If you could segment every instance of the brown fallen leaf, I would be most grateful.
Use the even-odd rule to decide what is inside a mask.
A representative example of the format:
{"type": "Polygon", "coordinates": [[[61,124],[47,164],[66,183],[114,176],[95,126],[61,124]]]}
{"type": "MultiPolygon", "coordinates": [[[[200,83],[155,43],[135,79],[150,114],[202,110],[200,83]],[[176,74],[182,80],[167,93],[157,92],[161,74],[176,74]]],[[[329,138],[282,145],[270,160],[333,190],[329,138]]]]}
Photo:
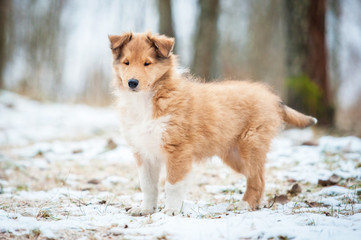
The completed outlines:
{"type": "Polygon", "coordinates": [[[120,236],[125,234],[123,233],[118,229],[113,229],[112,231],[112,235],[115,236],[120,236]]]}
{"type": "Polygon", "coordinates": [[[287,195],[282,194],[282,195],[277,196],[276,194],[275,199],[275,201],[276,203],[285,204],[289,202],[289,200],[287,196],[287,195]]]}
{"type": "Polygon", "coordinates": [[[294,239],[287,236],[279,235],[278,238],[280,240],[285,240],[294,239]]]}
{"type": "Polygon", "coordinates": [[[330,178],[329,177],[329,181],[333,184],[335,184],[339,183],[340,179],[341,181],[341,177],[335,174],[332,174],[330,178]]]}
{"type": "Polygon", "coordinates": [[[106,200],[102,200],[97,203],[104,205],[102,204],[106,204],[107,201],[106,200]]]}
{"type": "Polygon", "coordinates": [[[333,174],[328,180],[324,180],[320,179],[318,181],[318,185],[322,186],[326,187],[324,186],[329,186],[336,185],[341,179],[341,177],[335,174],[333,174]]]}
{"type": "Polygon", "coordinates": [[[94,184],[95,185],[100,183],[100,180],[96,179],[92,179],[87,182],[89,184],[94,184]]]}
{"type": "Polygon", "coordinates": [[[44,157],[44,153],[40,150],[34,155],[34,158],[40,158],[44,157]]]}
{"type": "Polygon", "coordinates": [[[305,202],[308,206],[312,208],[317,207],[329,207],[330,205],[318,202],[311,202],[305,201],[305,202]]]}
{"type": "Polygon", "coordinates": [[[306,141],[301,144],[301,145],[308,146],[318,146],[319,145],[317,141],[313,140],[308,140],[310,141],[306,141]]]}
{"type": "Polygon", "coordinates": [[[107,142],[106,148],[109,150],[113,150],[113,149],[117,148],[117,145],[110,137],[107,142]]]}
{"type": "Polygon", "coordinates": [[[11,103],[5,103],[5,107],[12,109],[16,106],[15,105],[11,103]]]}
{"type": "Polygon", "coordinates": [[[318,181],[318,185],[323,186],[330,186],[331,185],[329,181],[327,180],[323,180],[319,179],[318,181]]]}
{"type": "Polygon", "coordinates": [[[47,218],[51,217],[49,210],[40,210],[37,215],[36,217],[37,219],[42,218],[47,218]]]}
{"type": "Polygon", "coordinates": [[[83,150],[81,149],[76,149],[71,152],[74,154],[78,154],[83,152],[83,150]]]}
{"type": "Polygon", "coordinates": [[[288,189],[288,193],[292,195],[297,195],[302,192],[302,190],[301,186],[297,183],[296,184],[295,183],[289,191],[288,189]]]}
{"type": "Polygon", "coordinates": [[[329,212],[325,212],[325,211],[321,213],[325,214],[327,216],[331,216],[331,213],[329,212]]]}
{"type": "Polygon", "coordinates": [[[289,200],[287,196],[287,195],[282,194],[282,195],[277,196],[276,194],[275,197],[270,200],[269,203],[271,203],[269,207],[270,208],[276,203],[285,204],[289,202],[289,200]]]}

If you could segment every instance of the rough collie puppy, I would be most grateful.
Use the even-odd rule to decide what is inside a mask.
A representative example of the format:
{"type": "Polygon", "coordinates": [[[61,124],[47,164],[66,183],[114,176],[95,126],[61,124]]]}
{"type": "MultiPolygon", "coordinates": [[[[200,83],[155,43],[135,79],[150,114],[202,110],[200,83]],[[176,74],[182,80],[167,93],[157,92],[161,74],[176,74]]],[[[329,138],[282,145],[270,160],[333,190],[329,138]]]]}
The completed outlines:
{"type": "Polygon", "coordinates": [[[247,187],[242,202],[230,207],[240,209],[255,209],[259,205],[265,187],[264,167],[271,140],[282,127],[286,123],[299,127],[306,127],[317,123],[316,119],[302,114],[288,107],[267,87],[260,83],[240,81],[229,81],[210,83],[200,83],[189,81],[177,73],[177,58],[172,53],[175,39],[160,35],[153,35],[149,33],[126,33],[122,35],[113,35],[109,36],[113,59],[114,83],[121,120],[121,132],[131,148],[133,149],[139,171],[140,183],[144,198],[141,206],[129,210],[131,215],[149,215],[157,210],[159,174],[162,165],[166,166],[166,180],[165,187],[166,197],[164,213],[174,215],[180,212],[186,189],[186,184],[192,168],[192,164],[203,159],[217,155],[230,167],[247,178],[247,187]]]}

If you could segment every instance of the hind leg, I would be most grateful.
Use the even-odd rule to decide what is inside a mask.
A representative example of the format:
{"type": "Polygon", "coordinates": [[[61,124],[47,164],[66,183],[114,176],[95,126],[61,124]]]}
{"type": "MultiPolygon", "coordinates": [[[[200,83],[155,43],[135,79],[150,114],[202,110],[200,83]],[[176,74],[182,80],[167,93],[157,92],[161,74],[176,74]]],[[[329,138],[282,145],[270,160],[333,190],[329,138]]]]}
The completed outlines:
{"type": "Polygon", "coordinates": [[[234,146],[222,157],[223,161],[234,170],[246,176],[247,180],[247,188],[242,201],[230,205],[226,210],[243,209],[256,209],[260,203],[263,193],[265,184],[264,177],[264,166],[266,157],[266,153],[268,149],[267,145],[256,149],[257,145],[250,143],[242,142],[238,147],[234,146]]]}
{"type": "MultiPolygon", "coordinates": [[[[240,152],[238,146],[233,146],[227,153],[222,156],[221,157],[224,163],[228,165],[230,167],[235,171],[244,175],[247,168],[246,169],[245,163],[241,158],[240,152]]],[[[245,210],[249,209],[249,204],[243,200],[236,202],[232,203],[227,207],[227,211],[232,211],[236,209],[239,210],[245,210]]]]}
{"type": "Polygon", "coordinates": [[[248,159],[253,162],[250,164],[247,170],[247,186],[246,191],[243,197],[243,200],[249,204],[249,206],[252,210],[256,209],[259,205],[261,201],[265,186],[264,173],[264,165],[266,154],[262,152],[260,154],[259,152],[257,153],[252,154],[252,159],[248,159]]]}

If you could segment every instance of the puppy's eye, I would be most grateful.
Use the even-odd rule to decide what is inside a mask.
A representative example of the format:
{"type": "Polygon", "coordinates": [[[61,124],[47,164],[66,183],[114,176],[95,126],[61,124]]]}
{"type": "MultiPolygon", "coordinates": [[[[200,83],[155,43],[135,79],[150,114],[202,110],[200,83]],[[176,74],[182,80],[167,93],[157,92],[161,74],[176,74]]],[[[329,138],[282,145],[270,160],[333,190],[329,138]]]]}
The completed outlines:
{"type": "Polygon", "coordinates": [[[125,61],[124,63],[125,65],[129,65],[129,61],[125,61]]]}
{"type": "Polygon", "coordinates": [[[148,66],[152,63],[149,62],[146,62],[145,61],[144,66],[148,66]]]}

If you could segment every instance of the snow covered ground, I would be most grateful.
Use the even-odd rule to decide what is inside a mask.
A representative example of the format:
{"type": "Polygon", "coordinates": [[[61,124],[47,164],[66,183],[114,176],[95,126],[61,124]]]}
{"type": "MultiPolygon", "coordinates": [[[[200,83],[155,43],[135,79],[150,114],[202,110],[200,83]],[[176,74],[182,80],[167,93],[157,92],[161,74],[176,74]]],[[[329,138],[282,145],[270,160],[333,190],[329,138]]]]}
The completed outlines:
{"type": "MultiPolygon", "coordinates": [[[[265,199],[265,207],[257,211],[226,211],[227,204],[241,199],[245,186],[245,178],[226,167],[215,157],[196,167],[196,174],[181,215],[170,217],[159,212],[147,217],[131,217],[126,212],[127,208],[140,204],[141,198],[136,167],[131,152],[117,133],[117,118],[114,108],[93,108],[81,105],[70,105],[36,102],[6,91],[0,91],[0,239],[166,239],[361,239],[361,139],[354,137],[342,137],[320,136],[317,131],[310,129],[285,131],[274,141],[272,149],[268,156],[265,199]]],[[[164,207],[164,178],[161,182],[160,207],[164,207]]]]}

